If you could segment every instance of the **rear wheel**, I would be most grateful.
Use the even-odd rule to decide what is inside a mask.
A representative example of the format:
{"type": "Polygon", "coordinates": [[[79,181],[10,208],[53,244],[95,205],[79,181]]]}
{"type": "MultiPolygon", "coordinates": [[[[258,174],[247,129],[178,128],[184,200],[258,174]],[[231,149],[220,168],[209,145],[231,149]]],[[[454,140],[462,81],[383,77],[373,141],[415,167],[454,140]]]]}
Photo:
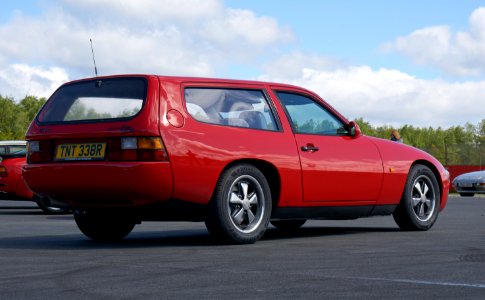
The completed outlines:
{"type": "Polygon", "coordinates": [[[136,223],[133,218],[128,215],[122,214],[115,215],[106,213],[101,213],[96,211],[82,210],[74,210],[74,218],[78,227],[84,235],[96,241],[117,241],[122,239],[132,231],[136,223]]]}
{"type": "Polygon", "coordinates": [[[293,231],[297,230],[306,223],[306,219],[302,219],[300,220],[275,220],[271,221],[271,224],[281,231],[293,231]]]}
{"type": "Polygon", "coordinates": [[[473,197],[474,195],[474,193],[462,193],[464,192],[460,193],[459,192],[460,196],[465,197],[473,197]]]}
{"type": "Polygon", "coordinates": [[[262,237],[266,230],[269,220],[272,205],[270,189],[266,179],[260,170],[251,165],[245,164],[241,164],[230,168],[223,172],[217,184],[215,192],[210,204],[208,216],[205,223],[210,233],[220,240],[231,243],[240,244],[254,243],[262,237]]]}
{"type": "Polygon", "coordinates": [[[437,180],[433,172],[427,167],[423,165],[415,165],[410,169],[401,201],[397,208],[393,214],[394,219],[401,229],[406,230],[424,231],[430,229],[437,219],[440,206],[440,192],[437,180]]]}

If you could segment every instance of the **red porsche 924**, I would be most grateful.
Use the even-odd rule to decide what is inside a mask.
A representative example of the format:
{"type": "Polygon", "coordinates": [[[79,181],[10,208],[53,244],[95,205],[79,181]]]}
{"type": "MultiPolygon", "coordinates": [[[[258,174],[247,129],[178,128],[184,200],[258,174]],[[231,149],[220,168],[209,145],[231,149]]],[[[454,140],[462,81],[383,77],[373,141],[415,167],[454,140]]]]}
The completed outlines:
{"type": "Polygon", "coordinates": [[[427,153],[406,145],[363,135],[355,122],[349,121],[313,92],[291,85],[253,81],[137,75],[122,75],[84,79],[64,84],[53,94],[32,123],[26,135],[28,143],[28,163],[22,170],[30,190],[50,200],[53,206],[72,209],[79,229],[88,237],[100,241],[121,239],[130,233],[136,224],[146,221],[181,220],[204,221],[210,233],[221,241],[232,243],[253,243],[262,237],[270,222],[280,230],[296,230],[308,219],[352,219],[377,215],[392,215],[402,230],[429,230],[447,203],[450,175],[439,162],[427,153]]]}

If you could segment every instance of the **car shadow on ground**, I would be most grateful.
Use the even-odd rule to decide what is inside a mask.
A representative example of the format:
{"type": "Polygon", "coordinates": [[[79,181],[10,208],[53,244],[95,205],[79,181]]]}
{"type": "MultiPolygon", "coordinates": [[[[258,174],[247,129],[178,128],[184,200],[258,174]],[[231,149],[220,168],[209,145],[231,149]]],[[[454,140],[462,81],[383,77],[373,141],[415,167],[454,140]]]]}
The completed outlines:
{"type": "Polygon", "coordinates": [[[19,207],[0,207],[0,215],[43,215],[44,213],[41,209],[33,207],[17,208],[19,207]]]}
{"type": "MultiPolygon", "coordinates": [[[[221,246],[236,247],[240,246],[221,243],[210,236],[207,230],[203,229],[187,230],[182,230],[153,231],[147,232],[140,231],[132,233],[122,240],[117,242],[98,242],[90,240],[81,233],[77,234],[49,235],[10,237],[0,238],[0,249],[21,249],[66,250],[81,250],[114,249],[146,248],[157,247],[216,247],[221,246]]],[[[394,228],[372,227],[304,227],[292,232],[283,232],[277,229],[269,228],[261,240],[255,244],[262,243],[266,241],[283,241],[300,239],[312,237],[316,238],[329,236],[362,234],[372,232],[396,232],[401,230],[394,228]]]]}
{"type": "Polygon", "coordinates": [[[365,233],[374,232],[395,232],[402,231],[398,228],[378,227],[355,227],[341,226],[343,227],[335,226],[330,227],[326,226],[324,227],[317,226],[319,227],[304,227],[297,230],[287,232],[272,228],[267,230],[266,234],[264,235],[263,240],[272,240],[294,238],[301,238],[325,236],[342,235],[365,233]]]}
{"type": "Polygon", "coordinates": [[[60,213],[54,212],[47,213],[42,211],[35,203],[25,202],[20,202],[22,203],[6,204],[4,203],[0,204],[0,215],[50,215],[54,216],[65,215],[72,215],[72,212],[64,212],[60,213]]]}

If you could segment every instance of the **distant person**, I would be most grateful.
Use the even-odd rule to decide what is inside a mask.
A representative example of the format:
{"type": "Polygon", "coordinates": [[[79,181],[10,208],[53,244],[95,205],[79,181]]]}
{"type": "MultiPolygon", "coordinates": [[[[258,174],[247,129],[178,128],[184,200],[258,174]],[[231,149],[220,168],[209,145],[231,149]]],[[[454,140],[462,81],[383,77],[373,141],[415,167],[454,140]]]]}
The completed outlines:
{"type": "Polygon", "coordinates": [[[403,143],[403,140],[400,135],[398,131],[396,130],[392,130],[391,133],[390,140],[393,141],[401,143],[403,143]]]}

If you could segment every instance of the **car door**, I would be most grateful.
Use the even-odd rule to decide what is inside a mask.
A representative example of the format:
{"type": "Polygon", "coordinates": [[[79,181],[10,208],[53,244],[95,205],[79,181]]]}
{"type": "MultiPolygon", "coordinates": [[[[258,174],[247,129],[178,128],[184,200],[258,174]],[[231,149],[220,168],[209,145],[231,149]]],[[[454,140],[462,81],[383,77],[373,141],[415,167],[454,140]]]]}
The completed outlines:
{"type": "Polygon", "coordinates": [[[288,119],[292,126],[299,153],[301,163],[303,183],[303,200],[307,202],[342,202],[354,205],[358,204],[367,205],[374,203],[378,199],[381,188],[383,175],[383,167],[380,155],[375,145],[365,136],[354,137],[346,130],[347,124],[333,113],[323,103],[308,95],[285,91],[276,91],[277,95],[286,112],[288,119]]]}

